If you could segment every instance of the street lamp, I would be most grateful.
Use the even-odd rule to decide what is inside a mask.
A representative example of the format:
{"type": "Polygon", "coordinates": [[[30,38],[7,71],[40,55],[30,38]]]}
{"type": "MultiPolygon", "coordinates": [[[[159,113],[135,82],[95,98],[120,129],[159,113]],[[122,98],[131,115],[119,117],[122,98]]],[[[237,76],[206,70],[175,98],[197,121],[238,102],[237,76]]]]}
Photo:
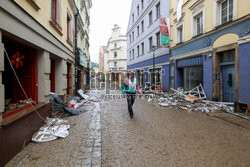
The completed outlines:
{"type": "MultiPolygon", "coordinates": [[[[153,79],[154,87],[152,86],[153,89],[155,89],[155,51],[157,48],[158,47],[154,45],[152,46],[153,56],[153,79]]],[[[153,85],[153,84],[152,83],[152,85],[153,85]]]]}

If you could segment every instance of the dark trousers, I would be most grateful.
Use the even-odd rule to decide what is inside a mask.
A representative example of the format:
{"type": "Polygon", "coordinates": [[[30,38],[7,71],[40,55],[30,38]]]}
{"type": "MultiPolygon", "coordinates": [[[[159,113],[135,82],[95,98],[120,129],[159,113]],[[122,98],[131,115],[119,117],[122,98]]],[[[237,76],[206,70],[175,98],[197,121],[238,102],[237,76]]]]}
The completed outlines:
{"type": "Polygon", "coordinates": [[[127,98],[128,110],[131,117],[133,116],[133,111],[132,107],[134,103],[135,99],[135,94],[127,93],[127,98]]]}

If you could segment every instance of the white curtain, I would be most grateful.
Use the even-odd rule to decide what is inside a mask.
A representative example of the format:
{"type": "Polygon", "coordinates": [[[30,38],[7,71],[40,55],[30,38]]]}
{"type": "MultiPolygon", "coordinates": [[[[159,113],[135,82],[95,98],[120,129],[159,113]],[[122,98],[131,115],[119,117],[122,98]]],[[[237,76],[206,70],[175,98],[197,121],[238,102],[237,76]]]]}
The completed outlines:
{"type": "Polygon", "coordinates": [[[182,15],[182,8],[183,0],[178,0],[177,5],[177,10],[176,8],[177,12],[177,21],[179,21],[182,15]]]}

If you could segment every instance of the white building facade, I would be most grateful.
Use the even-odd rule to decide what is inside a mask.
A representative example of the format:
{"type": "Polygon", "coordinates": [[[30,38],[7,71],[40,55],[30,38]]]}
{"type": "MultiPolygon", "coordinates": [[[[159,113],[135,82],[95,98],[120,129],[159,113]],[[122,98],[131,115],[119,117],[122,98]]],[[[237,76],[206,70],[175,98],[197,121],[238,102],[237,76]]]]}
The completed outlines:
{"type": "Polygon", "coordinates": [[[151,82],[152,78],[149,72],[153,72],[153,64],[155,64],[156,79],[156,85],[161,87],[165,89],[169,89],[169,48],[160,48],[160,18],[166,18],[168,24],[169,16],[169,0],[133,0],[127,32],[127,56],[128,54],[127,63],[127,68],[136,71],[137,80],[138,80],[141,86],[145,86],[145,84],[151,82]],[[155,54],[155,60],[152,59],[155,54]]]}
{"type": "Polygon", "coordinates": [[[114,25],[114,27],[112,30],[112,34],[107,44],[107,49],[108,53],[104,55],[104,68],[106,72],[111,73],[111,81],[118,81],[119,79],[118,73],[127,71],[127,40],[125,35],[121,35],[120,29],[121,29],[118,25],[114,25]]]}

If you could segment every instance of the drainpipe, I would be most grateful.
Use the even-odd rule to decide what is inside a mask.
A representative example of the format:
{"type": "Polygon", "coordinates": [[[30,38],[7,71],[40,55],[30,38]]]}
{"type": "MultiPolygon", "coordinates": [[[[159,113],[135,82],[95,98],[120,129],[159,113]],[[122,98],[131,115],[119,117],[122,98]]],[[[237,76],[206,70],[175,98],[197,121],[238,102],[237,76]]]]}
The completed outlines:
{"type": "Polygon", "coordinates": [[[77,11],[75,15],[75,95],[77,95],[78,85],[78,80],[77,75],[78,77],[77,72],[78,61],[78,57],[77,42],[77,32],[78,34],[77,27],[77,23],[79,12],[78,8],[77,7],[77,11]]]}

